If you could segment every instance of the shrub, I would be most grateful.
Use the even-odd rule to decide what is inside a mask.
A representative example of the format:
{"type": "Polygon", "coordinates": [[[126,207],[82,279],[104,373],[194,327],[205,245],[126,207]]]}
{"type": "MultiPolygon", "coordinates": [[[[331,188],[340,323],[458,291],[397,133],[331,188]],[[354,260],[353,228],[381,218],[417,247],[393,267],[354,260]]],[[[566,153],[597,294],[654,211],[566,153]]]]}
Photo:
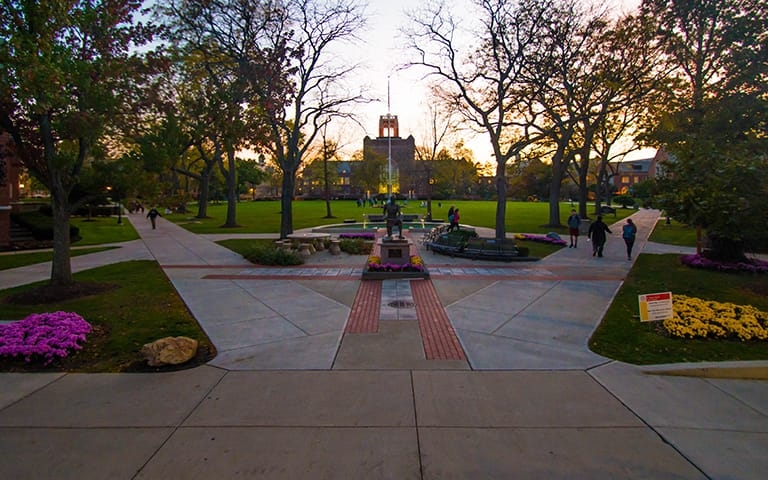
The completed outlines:
{"type": "Polygon", "coordinates": [[[635,201],[633,197],[628,195],[620,195],[612,197],[611,201],[614,203],[626,208],[635,204],[635,201]]]}
{"type": "Polygon", "coordinates": [[[356,255],[369,254],[371,253],[373,247],[372,243],[367,242],[361,238],[345,238],[340,240],[339,246],[341,250],[347,253],[356,255]]]}
{"type": "Polygon", "coordinates": [[[243,256],[253,263],[262,265],[289,266],[300,265],[304,263],[303,258],[295,252],[282,249],[278,249],[270,246],[256,246],[246,252],[243,256]]]}
{"type": "MultiPolygon", "coordinates": [[[[30,231],[37,241],[53,240],[53,221],[52,217],[41,212],[24,212],[26,213],[14,214],[11,215],[12,221],[24,227],[30,231]]],[[[70,224],[70,238],[72,242],[76,241],[80,239],[79,228],[70,224]]]]}
{"type": "Polygon", "coordinates": [[[368,240],[370,241],[375,240],[375,234],[370,232],[364,232],[359,233],[343,233],[339,234],[338,239],[357,239],[368,240]]]}

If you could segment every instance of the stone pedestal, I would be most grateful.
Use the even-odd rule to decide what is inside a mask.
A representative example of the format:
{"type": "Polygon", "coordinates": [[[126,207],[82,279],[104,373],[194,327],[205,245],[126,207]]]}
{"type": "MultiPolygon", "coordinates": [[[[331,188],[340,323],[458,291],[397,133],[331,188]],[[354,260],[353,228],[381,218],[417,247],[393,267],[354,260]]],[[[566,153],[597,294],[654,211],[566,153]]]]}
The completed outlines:
{"type": "Polygon", "coordinates": [[[386,237],[380,240],[380,244],[381,260],[382,264],[405,264],[410,262],[410,240],[406,239],[387,239],[386,237]]]}
{"type": "Polygon", "coordinates": [[[298,254],[303,257],[307,257],[311,256],[313,252],[311,250],[311,244],[307,243],[301,243],[299,246],[298,254]]]}
{"type": "Polygon", "coordinates": [[[341,253],[340,246],[340,240],[334,239],[330,241],[329,253],[330,251],[331,255],[338,255],[341,253]]]}

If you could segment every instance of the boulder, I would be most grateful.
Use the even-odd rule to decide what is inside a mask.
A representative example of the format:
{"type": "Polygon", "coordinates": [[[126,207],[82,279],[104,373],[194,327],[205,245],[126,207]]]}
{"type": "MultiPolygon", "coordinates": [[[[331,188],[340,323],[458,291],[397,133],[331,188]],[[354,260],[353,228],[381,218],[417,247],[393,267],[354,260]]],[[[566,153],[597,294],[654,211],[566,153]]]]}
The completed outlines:
{"type": "Polygon", "coordinates": [[[147,360],[149,366],[154,367],[168,365],[176,365],[184,363],[193,358],[196,354],[198,346],[198,341],[187,337],[166,337],[144,345],[140,350],[147,360]]]}

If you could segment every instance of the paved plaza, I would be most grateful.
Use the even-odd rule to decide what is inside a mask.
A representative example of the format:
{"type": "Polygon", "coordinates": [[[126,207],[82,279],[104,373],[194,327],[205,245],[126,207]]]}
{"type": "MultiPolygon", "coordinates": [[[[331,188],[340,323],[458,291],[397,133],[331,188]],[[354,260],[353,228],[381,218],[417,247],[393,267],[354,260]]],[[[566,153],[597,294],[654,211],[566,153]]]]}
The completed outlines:
{"type": "MultiPolygon", "coordinates": [[[[142,239],[121,244],[121,248],[72,258],[73,271],[133,259],[156,259],[219,353],[207,366],[173,372],[149,374],[0,374],[0,479],[430,479],[763,479],[768,477],[768,399],[767,362],[636,367],[599,356],[588,349],[587,342],[631,268],[615,225],[604,258],[594,258],[584,237],[578,249],[565,248],[539,262],[499,263],[437,256],[417,246],[430,271],[430,280],[362,281],[363,257],[317,252],[303,266],[292,268],[258,267],[213,242],[225,236],[195,235],[161,218],[155,231],[142,216],[128,216],[142,239]]],[[[633,217],[639,229],[636,251],[647,253],[683,253],[687,250],[646,242],[659,212],[640,209],[633,217]]],[[[2,271],[0,290],[49,277],[49,263],[2,271]]]]}

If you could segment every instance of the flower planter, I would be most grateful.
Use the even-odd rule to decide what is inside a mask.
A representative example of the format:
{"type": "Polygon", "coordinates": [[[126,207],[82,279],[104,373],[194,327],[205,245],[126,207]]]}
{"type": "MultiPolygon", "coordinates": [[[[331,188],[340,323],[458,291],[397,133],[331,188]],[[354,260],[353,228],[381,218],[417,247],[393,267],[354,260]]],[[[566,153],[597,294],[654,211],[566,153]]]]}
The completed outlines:
{"type": "Polygon", "coordinates": [[[404,271],[374,271],[364,270],[362,276],[363,280],[379,280],[402,279],[425,279],[429,278],[429,273],[425,266],[422,272],[404,271]]]}

